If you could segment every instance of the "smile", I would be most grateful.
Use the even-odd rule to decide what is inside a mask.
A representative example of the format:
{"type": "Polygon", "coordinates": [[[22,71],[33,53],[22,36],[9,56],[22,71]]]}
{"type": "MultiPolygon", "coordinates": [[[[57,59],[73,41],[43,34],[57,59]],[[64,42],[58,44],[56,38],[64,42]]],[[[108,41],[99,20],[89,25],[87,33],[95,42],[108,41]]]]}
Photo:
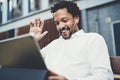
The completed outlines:
{"type": "Polygon", "coordinates": [[[68,27],[62,27],[64,28],[60,29],[60,33],[63,33],[71,29],[68,27]]]}

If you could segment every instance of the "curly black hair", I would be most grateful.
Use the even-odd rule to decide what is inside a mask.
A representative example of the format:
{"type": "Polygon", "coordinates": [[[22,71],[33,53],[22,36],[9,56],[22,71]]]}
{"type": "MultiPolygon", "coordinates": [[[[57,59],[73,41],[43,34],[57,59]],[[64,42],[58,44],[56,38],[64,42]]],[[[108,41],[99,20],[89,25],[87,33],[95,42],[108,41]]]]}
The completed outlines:
{"type": "Polygon", "coordinates": [[[81,26],[81,11],[77,5],[77,4],[71,1],[61,1],[55,4],[51,7],[51,13],[54,13],[58,10],[63,8],[67,8],[67,11],[74,17],[79,16],[79,21],[78,25],[79,29],[83,28],[81,26]]]}

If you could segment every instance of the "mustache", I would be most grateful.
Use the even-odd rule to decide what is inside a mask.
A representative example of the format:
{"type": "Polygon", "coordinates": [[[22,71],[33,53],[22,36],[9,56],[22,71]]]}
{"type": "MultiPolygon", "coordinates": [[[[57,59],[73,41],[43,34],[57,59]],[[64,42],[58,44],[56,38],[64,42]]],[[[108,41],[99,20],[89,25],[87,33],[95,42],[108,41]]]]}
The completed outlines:
{"type": "Polygon", "coordinates": [[[64,28],[60,29],[60,33],[62,33],[62,31],[66,30],[70,30],[70,28],[68,27],[62,27],[64,28]]]}

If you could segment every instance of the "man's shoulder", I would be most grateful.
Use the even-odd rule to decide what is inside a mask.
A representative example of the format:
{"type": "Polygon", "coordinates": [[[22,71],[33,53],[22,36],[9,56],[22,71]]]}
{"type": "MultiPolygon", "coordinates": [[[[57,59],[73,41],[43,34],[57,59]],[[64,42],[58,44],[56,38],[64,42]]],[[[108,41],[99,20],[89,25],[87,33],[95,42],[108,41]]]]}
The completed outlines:
{"type": "Polygon", "coordinates": [[[104,38],[101,34],[93,32],[88,32],[90,33],[84,33],[86,34],[82,35],[83,37],[81,38],[87,39],[89,41],[100,40],[104,40],[104,38]]]}
{"type": "Polygon", "coordinates": [[[101,34],[93,32],[88,32],[90,33],[85,33],[85,35],[92,38],[92,37],[95,38],[99,37],[103,37],[101,34]]]}
{"type": "Polygon", "coordinates": [[[102,37],[102,35],[98,33],[94,32],[84,32],[84,30],[81,30],[76,34],[81,37],[82,36],[87,38],[88,36],[89,38],[92,37],[90,38],[94,37],[92,38],[98,37],[102,37]]]}

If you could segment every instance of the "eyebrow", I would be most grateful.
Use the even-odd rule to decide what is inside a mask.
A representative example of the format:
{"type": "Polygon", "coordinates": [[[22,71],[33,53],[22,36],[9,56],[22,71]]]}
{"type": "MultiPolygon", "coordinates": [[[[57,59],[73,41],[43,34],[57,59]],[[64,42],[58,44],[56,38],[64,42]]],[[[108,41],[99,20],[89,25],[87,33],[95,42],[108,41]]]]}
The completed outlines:
{"type": "MultiPolygon", "coordinates": [[[[60,20],[69,19],[68,17],[64,17],[60,20]]],[[[57,22],[54,17],[53,18],[54,22],[57,22]]]]}
{"type": "Polygon", "coordinates": [[[64,17],[61,19],[68,19],[68,17],[64,17]]]}

